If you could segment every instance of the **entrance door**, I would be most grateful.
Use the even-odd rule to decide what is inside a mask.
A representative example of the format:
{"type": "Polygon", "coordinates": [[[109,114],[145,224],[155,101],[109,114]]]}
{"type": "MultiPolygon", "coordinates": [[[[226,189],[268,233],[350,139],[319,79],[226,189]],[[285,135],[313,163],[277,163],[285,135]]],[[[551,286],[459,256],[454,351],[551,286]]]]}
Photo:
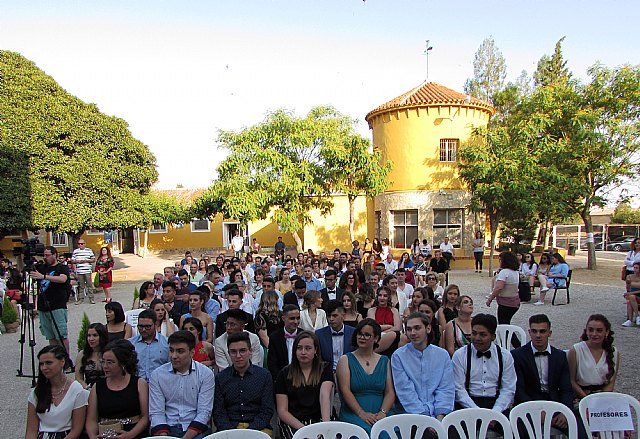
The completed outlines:
{"type": "Polygon", "coordinates": [[[132,228],[122,229],[121,236],[121,253],[134,253],[135,246],[134,241],[134,229],[132,228]]]}
{"type": "Polygon", "coordinates": [[[240,233],[244,238],[244,242],[245,250],[250,244],[250,238],[249,236],[248,225],[243,228],[240,227],[240,223],[236,222],[223,222],[223,244],[225,249],[228,249],[231,244],[231,242],[236,230],[240,229],[240,233]]]}

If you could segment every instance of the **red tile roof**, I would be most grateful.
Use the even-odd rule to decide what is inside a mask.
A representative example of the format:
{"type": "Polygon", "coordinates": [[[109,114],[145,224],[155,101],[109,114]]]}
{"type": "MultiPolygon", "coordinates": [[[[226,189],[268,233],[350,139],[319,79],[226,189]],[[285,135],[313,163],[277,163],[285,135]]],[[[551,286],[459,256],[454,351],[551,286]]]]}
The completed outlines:
{"type": "Polygon", "coordinates": [[[495,113],[495,109],[491,104],[476,98],[460,93],[436,83],[430,82],[425,82],[407,92],[378,107],[367,114],[365,118],[368,122],[374,116],[391,110],[429,106],[458,105],[469,107],[475,107],[487,111],[492,115],[495,113]]]}
{"type": "Polygon", "coordinates": [[[173,190],[155,189],[151,189],[156,192],[173,198],[179,202],[191,202],[207,190],[205,189],[171,189],[173,190]]]}

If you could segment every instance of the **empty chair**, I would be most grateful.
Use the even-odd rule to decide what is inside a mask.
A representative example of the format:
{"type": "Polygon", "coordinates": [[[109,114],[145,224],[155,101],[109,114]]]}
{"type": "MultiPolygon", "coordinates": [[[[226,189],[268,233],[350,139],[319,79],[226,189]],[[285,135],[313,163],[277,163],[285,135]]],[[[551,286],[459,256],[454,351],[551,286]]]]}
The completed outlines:
{"type": "Polygon", "coordinates": [[[233,430],[227,430],[213,433],[203,438],[204,439],[272,439],[269,435],[261,431],[248,429],[235,429],[233,430]]]}
{"type": "Polygon", "coordinates": [[[520,327],[516,325],[502,324],[498,324],[496,332],[496,343],[497,345],[506,349],[512,349],[512,339],[514,335],[517,337],[520,342],[520,345],[524,345],[527,341],[526,336],[526,332],[520,327]]]}
{"type": "Polygon", "coordinates": [[[547,439],[551,437],[552,431],[552,427],[551,423],[553,415],[560,412],[567,419],[568,435],[569,439],[574,439],[578,437],[577,422],[575,416],[571,410],[563,404],[553,401],[530,401],[519,404],[511,409],[509,417],[513,434],[515,439],[520,439],[520,432],[526,432],[528,439],[547,439]],[[543,411],[545,414],[544,423],[542,420],[542,415],[543,411]]]}
{"type": "MultiPolygon", "coordinates": [[[[579,407],[579,412],[585,429],[591,438],[591,430],[587,411],[590,403],[599,398],[611,397],[618,398],[629,404],[629,405],[635,413],[636,419],[635,431],[640,432],[640,404],[637,399],[629,395],[615,392],[602,392],[588,395],[580,400],[579,407]]],[[[623,431],[599,431],[600,439],[623,439],[625,436],[623,431]]]]}
{"type": "Polygon", "coordinates": [[[144,310],[142,309],[133,309],[135,310],[130,310],[125,312],[125,322],[129,324],[131,326],[132,330],[132,337],[140,334],[139,333],[137,329],[138,317],[138,315],[144,310]]]}
{"type": "Polygon", "coordinates": [[[383,418],[378,421],[372,426],[371,433],[371,439],[379,439],[381,434],[385,431],[391,439],[397,438],[396,431],[400,432],[400,437],[409,439],[413,437],[417,439],[422,438],[424,433],[427,428],[434,429],[439,439],[447,439],[447,434],[441,422],[434,418],[428,416],[415,414],[399,414],[383,418]],[[416,427],[414,435],[412,435],[412,430],[416,427]]]}
{"type": "Polygon", "coordinates": [[[327,421],[325,422],[320,422],[308,425],[300,429],[293,435],[293,439],[317,439],[320,434],[325,439],[369,439],[367,432],[359,426],[345,422],[333,421],[327,421]]]}
{"type": "Polygon", "coordinates": [[[486,438],[490,422],[495,420],[502,427],[504,439],[509,439],[513,437],[510,423],[508,418],[501,413],[490,409],[478,408],[467,408],[454,411],[445,416],[442,422],[445,432],[450,434],[450,428],[454,428],[458,435],[462,439],[469,439],[486,438]]]}

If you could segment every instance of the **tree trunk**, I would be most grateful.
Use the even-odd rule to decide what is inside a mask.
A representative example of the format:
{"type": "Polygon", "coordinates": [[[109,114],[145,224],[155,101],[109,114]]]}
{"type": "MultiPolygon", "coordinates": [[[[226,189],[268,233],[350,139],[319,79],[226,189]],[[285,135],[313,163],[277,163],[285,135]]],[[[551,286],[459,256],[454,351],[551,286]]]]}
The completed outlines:
{"type": "Polygon", "coordinates": [[[489,265],[489,274],[491,278],[493,271],[493,266],[495,250],[495,244],[497,232],[498,222],[498,218],[497,214],[489,214],[490,230],[490,251],[489,258],[490,256],[489,265]]]}
{"type": "Polygon", "coordinates": [[[355,197],[354,197],[350,195],[348,196],[349,206],[349,227],[350,239],[352,243],[355,239],[354,227],[355,217],[355,197]]]}
{"type": "Polygon", "coordinates": [[[142,251],[142,258],[144,258],[145,257],[147,253],[147,249],[149,232],[150,229],[146,229],[145,232],[144,243],[144,247],[142,251]]]}
{"type": "Polygon", "coordinates": [[[296,244],[297,253],[302,253],[304,249],[303,248],[302,242],[299,236],[297,231],[293,231],[292,234],[292,236],[296,244]]]}
{"type": "Polygon", "coordinates": [[[587,269],[592,270],[596,270],[597,268],[595,248],[595,244],[593,240],[593,226],[591,216],[589,211],[584,211],[581,215],[584,223],[586,232],[588,237],[591,237],[591,239],[588,238],[588,260],[587,269]]]}

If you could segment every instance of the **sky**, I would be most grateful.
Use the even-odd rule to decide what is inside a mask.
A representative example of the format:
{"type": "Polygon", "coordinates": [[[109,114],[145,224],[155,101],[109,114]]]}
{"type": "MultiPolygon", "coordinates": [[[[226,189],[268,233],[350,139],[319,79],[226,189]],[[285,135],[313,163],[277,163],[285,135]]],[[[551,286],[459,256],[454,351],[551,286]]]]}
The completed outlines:
{"type": "Polygon", "coordinates": [[[473,75],[473,56],[484,39],[491,36],[507,61],[507,80],[515,80],[523,69],[532,74],[541,55],[552,53],[556,42],[564,35],[563,53],[574,76],[587,80],[587,68],[598,61],[609,67],[640,63],[637,24],[640,8],[637,2],[553,1],[516,1],[336,0],[196,0],[188,1],[136,0],[82,1],[2,0],[0,4],[0,50],[11,50],[29,58],[70,93],[87,102],[95,103],[103,113],[126,119],[134,136],[147,144],[157,159],[159,175],[158,188],[204,188],[215,178],[215,169],[226,154],[215,144],[219,130],[237,130],[260,123],[269,112],[283,107],[302,116],[316,105],[332,105],[341,112],[359,120],[358,133],[371,139],[371,132],[363,118],[369,111],[420,84],[426,79],[426,39],[433,48],[429,56],[429,80],[462,92],[464,81],[473,75]]]}

